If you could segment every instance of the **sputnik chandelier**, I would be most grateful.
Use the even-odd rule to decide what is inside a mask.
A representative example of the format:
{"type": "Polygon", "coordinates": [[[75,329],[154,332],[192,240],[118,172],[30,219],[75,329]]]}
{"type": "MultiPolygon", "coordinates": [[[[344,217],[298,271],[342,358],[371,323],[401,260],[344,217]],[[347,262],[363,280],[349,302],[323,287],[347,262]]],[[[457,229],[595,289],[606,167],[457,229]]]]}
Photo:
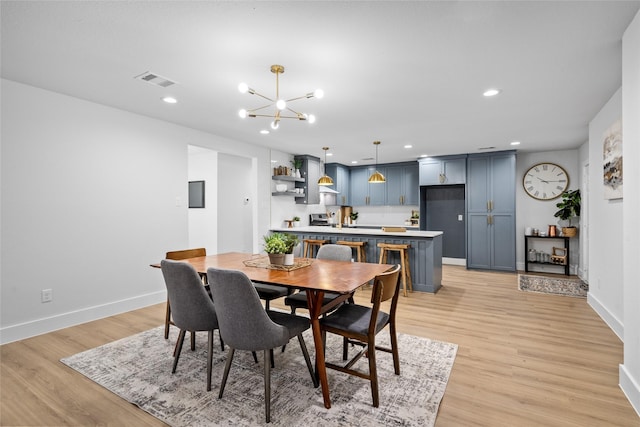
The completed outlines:
{"type": "Polygon", "coordinates": [[[270,102],[269,104],[250,110],[243,109],[239,111],[240,118],[253,117],[266,117],[273,118],[271,125],[271,129],[276,130],[279,126],[280,119],[295,119],[307,122],[311,124],[315,122],[316,118],[313,114],[309,114],[298,112],[292,109],[289,104],[294,101],[306,98],[321,98],[325,95],[321,88],[301,96],[289,99],[281,99],[279,92],[279,75],[285,72],[284,66],[280,65],[272,65],[270,69],[276,76],[276,89],[275,100],[269,97],[261,94],[255,90],[251,88],[245,83],[240,83],[238,88],[241,93],[247,93],[258,96],[270,102]],[[275,112],[272,114],[260,113],[261,110],[265,109],[275,106],[275,112]],[[286,115],[288,112],[294,115],[286,115]]]}

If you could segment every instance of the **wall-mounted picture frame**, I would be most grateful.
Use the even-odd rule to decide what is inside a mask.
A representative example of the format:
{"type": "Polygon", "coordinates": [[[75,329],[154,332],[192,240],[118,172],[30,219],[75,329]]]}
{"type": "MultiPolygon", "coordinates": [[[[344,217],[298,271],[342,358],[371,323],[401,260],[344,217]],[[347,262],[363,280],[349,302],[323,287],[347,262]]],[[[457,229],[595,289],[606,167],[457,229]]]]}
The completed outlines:
{"type": "Polygon", "coordinates": [[[617,119],[604,133],[603,138],[603,172],[604,198],[608,200],[619,199],[623,199],[623,162],[622,139],[622,128],[621,119],[617,119]]]}
{"type": "Polygon", "coordinates": [[[189,181],[189,208],[205,208],[205,181],[189,181]]]}

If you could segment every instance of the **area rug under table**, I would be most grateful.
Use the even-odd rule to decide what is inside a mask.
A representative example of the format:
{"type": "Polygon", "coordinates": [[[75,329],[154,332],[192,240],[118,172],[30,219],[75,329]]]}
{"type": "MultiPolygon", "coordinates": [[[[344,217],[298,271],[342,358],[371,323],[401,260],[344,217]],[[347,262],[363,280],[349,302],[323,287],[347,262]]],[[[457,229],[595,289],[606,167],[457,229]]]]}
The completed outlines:
{"type": "MultiPolygon", "coordinates": [[[[178,329],[171,328],[170,340],[163,339],[163,326],[62,359],[61,362],[166,423],[173,426],[237,425],[245,426],[264,425],[264,394],[262,357],[257,365],[249,352],[237,351],[223,398],[217,398],[227,352],[220,349],[217,332],[213,357],[212,392],[206,392],[206,333],[198,333],[196,352],[190,351],[187,337],[176,373],[171,375],[173,349],[178,329]]],[[[373,408],[369,381],[328,369],[332,408],[324,408],[321,389],[313,386],[297,341],[293,339],[283,352],[275,351],[275,367],[272,371],[271,388],[272,392],[271,425],[328,426],[376,426],[380,425],[433,426],[457,352],[457,345],[408,335],[399,334],[401,376],[394,375],[392,355],[381,351],[376,352],[380,393],[380,408],[373,408]]],[[[342,338],[327,334],[327,361],[341,362],[342,338]]],[[[313,359],[313,343],[311,332],[306,331],[305,340],[313,359]]],[[[388,345],[388,332],[379,333],[379,342],[388,345]]],[[[366,370],[368,361],[363,357],[356,366],[366,370]]]]}
{"type": "Polygon", "coordinates": [[[560,295],[576,297],[586,297],[588,292],[588,285],[578,278],[541,276],[528,274],[518,274],[518,286],[521,291],[525,291],[560,295]]]}

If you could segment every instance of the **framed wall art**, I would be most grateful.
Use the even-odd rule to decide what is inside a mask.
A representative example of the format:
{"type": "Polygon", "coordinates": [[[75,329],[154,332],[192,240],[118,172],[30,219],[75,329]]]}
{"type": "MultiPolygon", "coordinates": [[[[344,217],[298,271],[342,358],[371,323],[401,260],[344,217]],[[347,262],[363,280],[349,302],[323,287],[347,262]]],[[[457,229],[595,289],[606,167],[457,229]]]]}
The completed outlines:
{"type": "Polygon", "coordinates": [[[622,133],[621,120],[619,119],[605,131],[603,136],[604,140],[603,145],[603,173],[604,195],[605,199],[609,200],[614,199],[621,199],[623,196],[623,163],[622,140],[622,133]]]}

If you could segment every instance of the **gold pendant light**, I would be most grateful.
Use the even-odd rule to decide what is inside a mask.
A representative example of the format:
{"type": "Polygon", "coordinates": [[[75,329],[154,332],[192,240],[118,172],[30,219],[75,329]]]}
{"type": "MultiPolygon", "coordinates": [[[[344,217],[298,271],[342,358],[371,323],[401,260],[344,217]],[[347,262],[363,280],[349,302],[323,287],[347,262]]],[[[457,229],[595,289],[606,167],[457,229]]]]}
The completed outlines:
{"type": "Polygon", "coordinates": [[[377,170],[378,156],[378,145],[380,145],[380,141],[374,141],[373,143],[376,147],[376,155],[375,172],[369,177],[368,182],[373,184],[374,183],[385,183],[386,181],[385,177],[377,170]]]}
{"type": "Polygon", "coordinates": [[[329,147],[323,147],[324,153],[325,151],[324,160],[324,167],[323,165],[324,174],[318,181],[318,185],[323,186],[332,186],[334,183],[331,177],[329,177],[326,173],[326,153],[328,149],[329,151],[329,147]]]}

